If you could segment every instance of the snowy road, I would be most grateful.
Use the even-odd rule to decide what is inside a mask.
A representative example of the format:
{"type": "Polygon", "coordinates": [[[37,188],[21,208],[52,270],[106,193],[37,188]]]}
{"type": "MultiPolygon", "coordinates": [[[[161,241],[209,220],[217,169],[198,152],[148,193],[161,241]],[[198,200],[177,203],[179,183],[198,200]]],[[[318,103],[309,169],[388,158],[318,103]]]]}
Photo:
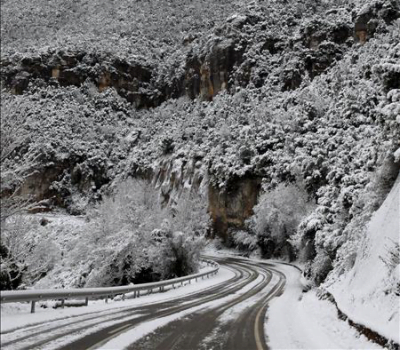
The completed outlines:
{"type": "MultiPolygon", "coordinates": [[[[192,293],[164,300],[159,297],[159,301],[142,305],[137,305],[94,311],[51,320],[38,322],[22,327],[10,328],[1,334],[2,349],[119,349],[123,348],[134,349],[180,349],[184,350],[193,349],[250,349],[262,350],[267,348],[264,332],[264,322],[268,300],[282,293],[286,280],[284,274],[278,271],[275,265],[230,258],[212,258],[221,264],[221,273],[229,277],[205,288],[200,288],[192,293]]],[[[195,284],[189,287],[195,288],[195,284]]]]}

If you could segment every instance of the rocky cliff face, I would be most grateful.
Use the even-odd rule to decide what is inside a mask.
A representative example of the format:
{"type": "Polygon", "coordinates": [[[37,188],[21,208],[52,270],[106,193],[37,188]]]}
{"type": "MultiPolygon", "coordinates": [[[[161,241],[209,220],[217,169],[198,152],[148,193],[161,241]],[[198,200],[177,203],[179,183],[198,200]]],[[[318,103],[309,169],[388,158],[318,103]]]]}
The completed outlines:
{"type": "Polygon", "coordinates": [[[185,83],[185,93],[192,99],[198,96],[203,100],[208,101],[212,100],[215,95],[221,91],[229,89],[233,85],[230,79],[235,66],[237,67],[243,60],[243,48],[239,49],[237,43],[231,39],[221,38],[217,40],[209,42],[202,54],[198,55],[192,53],[188,56],[186,64],[185,83]]]}
{"type": "Polygon", "coordinates": [[[253,177],[245,177],[243,178],[234,178],[230,179],[228,184],[223,188],[218,188],[210,184],[208,188],[209,209],[213,224],[214,233],[216,233],[228,243],[230,230],[236,230],[245,229],[245,222],[253,213],[253,208],[257,201],[261,186],[261,178],[253,177]]]}
{"type": "Polygon", "coordinates": [[[166,159],[162,160],[153,168],[143,172],[139,169],[134,170],[131,175],[144,178],[153,184],[158,189],[165,205],[172,205],[178,202],[183,192],[195,193],[199,193],[207,198],[209,211],[212,221],[212,225],[210,235],[213,237],[217,236],[222,238],[225,242],[229,242],[229,231],[244,229],[246,220],[253,214],[253,208],[257,201],[259,193],[261,189],[261,178],[251,176],[237,177],[231,178],[226,185],[221,187],[216,185],[210,178],[208,174],[206,165],[199,160],[194,159],[189,162],[183,161],[180,159],[166,159]]]}
{"type": "Polygon", "coordinates": [[[157,107],[163,102],[171,98],[177,98],[185,95],[192,99],[199,97],[203,100],[209,101],[219,92],[228,88],[231,84],[229,80],[234,66],[241,63],[243,51],[237,49],[233,40],[220,40],[211,42],[204,52],[200,54],[188,54],[183,74],[176,76],[172,80],[160,80],[157,76],[157,68],[140,61],[130,61],[108,55],[88,52],[67,52],[61,51],[48,53],[30,57],[18,58],[6,58],[1,61],[1,85],[15,94],[22,94],[30,84],[41,86],[48,84],[56,86],[79,86],[89,79],[101,92],[108,88],[113,88],[123,97],[137,108],[146,108],[157,107]]]}
{"type": "MultiPolygon", "coordinates": [[[[256,86],[261,85],[269,73],[257,67],[259,63],[249,53],[256,49],[265,55],[272,67],[275,63],[274,55],[293,51],[290,57],[280,62],[282,70],[277,79],[282,82],[282,90],[292,90],[299,87],[306,73],[312,79],[321,74],[335,62],[341,58],[348,47],[352,45],[353,33],[355,39],[363,43],[375,33],[380,22],[390,23],[400,16],[396,2],[383,2],[377,1],[355,15],[352,23],[345,19],[350,15],[341,8],[328,11],[325,20],[321,18],[307,21],[300,26],[298,33],[289,31],[284,35],[270,32],[262,16],[251,13],[244,15],[235,15],[228,18],[224,24],[218,27],[207,37],[187,43],[188,49],[184,62],[178,62],[182,69],[175,69],[174,75],[168,74],[162,77],[158,74],[160,69],[154,62],[148,63],[144,58],[124,59],[111,53],[53,50],[33,56],[20,57],[16,55],[12,57],[3,57],[1,63],[1,85],[16,94],[22,94],[30,84],[41,86],[48,84],[63,86],[79,86],[88,80],[94,83],[100,92],[110,87],[114,88],[118,93],[137,108],[149,108],[158,106],[167,99],[187,96],[192,99],[199,97],[205,101],[210,101],[220,91],[229,90],[234,86],[245,86],[252,81],[256,86]],[[254,39],[263,41],[262,47],[251,47],[254,39]],[[253,38],[259,34],[262,38],[253,38]],[[342,21],[337,20],[342,15],[342,21]],[[297,58],[295,65],[293,58],[297,58]]],[[[289,28],[298,24],[295,18],[286,24],[289,28]]]]}
{"type": "Polygon", "coordinates": [[[177,84],[164,85],[155,83],[153,75],[155,68],[144,62],[124,60],[110,55],[86,52],[68,52],[58,51],[31,57],[6,59],[1,61],[2,85],[16,94],[22,94],[28,87],[29,83],[40,86],[44,84],[58,85],[63,87],[68,86],[80,86],[87,80],[91,81],[101,92],[110,87],[115,88],[118,93],[137,108],[148,108],[157,106],[168,98],[177,97],[180,93],[174,90],[177,84]]]}
{"type": "Polygon", "coordinates": [[[400,7],[399,2],[394,0],[390,1],[385,1],[379,0],[374,2],[363,7],[356,15],[354,19],[354,33],[356,40],[363,44],[369,39],[372,38],[378,29],[378,28],[382,28],[382,23],[386,24],[390,24],[400,16],[400,7]]]}

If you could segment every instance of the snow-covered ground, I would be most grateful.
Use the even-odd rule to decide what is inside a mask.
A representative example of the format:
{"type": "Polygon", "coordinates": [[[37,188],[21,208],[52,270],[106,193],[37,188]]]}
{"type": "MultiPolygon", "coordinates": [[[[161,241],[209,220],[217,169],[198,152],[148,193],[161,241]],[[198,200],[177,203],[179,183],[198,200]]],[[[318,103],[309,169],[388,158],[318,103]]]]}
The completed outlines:
{"type": "Polygon", "coordinates": [[[1,330],[4,332],[19,327],[31,325],[40,322],[60,319],[72,316],[87,314],[88,313],[135,306],[141,306],[158,302],[170,300],[189,295],[216,285],[234,277],[234,272],[225,267],[221,267],[219,273],[207,279],[198,279],[198,282],[193,282],[177,289],[168,289],[163,293],[157,293],[148,295],[144,295],[136,299],[131,299],[111,301],[107,304],[103,300],[94,301],[90,301],[88,307],[75,307],[62,309],[44,308],[36,307],[36,314],[30,314],[30,303],[19,303],[5,304],[1,306],[1,330]]]}
{"type": "Polygon", "coordinates": [[[296,269],[290,266],[280,265],[279,270],[283,272],[287,278],[287,283],[283,295],[272,300],[266,314],[265,332],[268,344],[273,349],[380,349],[381,347],[368,341],[364,336],[359,336],[359,334],[345,322],[338,319],[336,310],[333,304],[328,301],[318,299],[314,290],[306,293],[302,294],[302,285],[300,281],[300,272],[296,269]]]}
{"type": "Polygon", "coordinates": [[[388,197],[372,218],[368,226],[365,241],[360,247],[354,267],[341,281],[332,284],[328,289],[334,296],[340,309],[354,321],[364,325],[379,333],[387,338],[399,343],[400,339],[399,310],[400,297],[387,290],[398,288],[400,279],[400,266],[398,265],[390,272],[380,257],[387,258],[388,254],[388,248],[394,246],[394,242],[399,242],[400,231],[399,227],[400,211],[399,199],[400,195],[400,175],[388,197]]]}

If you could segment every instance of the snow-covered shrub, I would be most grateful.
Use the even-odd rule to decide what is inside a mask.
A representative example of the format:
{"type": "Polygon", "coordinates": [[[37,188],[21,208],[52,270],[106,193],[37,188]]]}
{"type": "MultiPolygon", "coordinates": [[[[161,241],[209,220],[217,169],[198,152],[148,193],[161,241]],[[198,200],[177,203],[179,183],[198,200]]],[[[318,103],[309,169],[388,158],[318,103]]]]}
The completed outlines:
{"type": "Polygon", "coordinates": [[[379,208],[390,191],[398,175],[400,166],[399,162],[396,162],[394,156],[390,153],[383,161],[381,166],[377,169],[376,173],[372,177],[367,189],[361,198],[361,199],[365,205],[368,212],[371,213],[379,208]]]}
{"type": "Polygon", "coordinates": [[[193,235],[199,237],[204,237],[206,234],[210,224],[210,216],[209,216],[206,198],[207,198],[207,194],[196,194],[187,192],[183,192],[176,200],[176,202],[170,209],[172,216],[169,220],[172,230],[176,232],[188,232],[193,235]]]}
{"type": "Polygon", "coordinates": [[[381,261],[385,264],[389,271],[390,274],[394,269],[398,267],[400,263],[400,247],[399,242],[390,241],[390,245],[386,247],[387,251],[387,252],[386,256],[380,256],[381,261]]]}
{"type": "Polygon", "coordinates": [[[258,246],[258,237],[254,234],[250,232],[241,230],[238,230],[231,233],[232,240],[235,246],[239,249],[243,251],[250,252],[255,250],[258,246]]]}
{"type": "Polygon", "coordinates": [[[42,226],[37,218],[29,216],[22,211],[9,216],[2,222],[1,229],[1,275],[0,282],[2,289],[14,289],[18,287],[23,283],[27,285],[31,285],[36,281],[45,276],[48,272],[52,270],[60,254],[58,247],[52,241],[47,238],[46,229],[42,226]]]}
{"type": "Polygon", "coordinates": [[[170,278],[183,276],[197,271],[200,257],[200,252],[204,245],[204,240],[198,236],[188,235],[183,232],[175,231],[170,234],[164,245],[163,250],[159,257],[165,265],[166,262],[168,268],[167,273],[164,274],[163,278],[170,278]]]}
{"type": "Polygon", "coordinates": [[[303,188],[296,184],[287,184],[281,183],[274,190],[264,193],[260,198],[258,203],[254,208],[254,215],[249,221],[249,228],[256,233],[258,239],[258,243],[264,256],[268,257],[284,255],[291,259],[295,256],[291,245],[288,240],[296,231],[297,227],[303,218],[312,210],[313,206],[310,202],[307,193],[303,188]]]}
{"type": "Polygon", "coordinates": [[[312,281],[317,285],[321,284],[325,279],[328,274],[333,268],[332,264],[332,260],[325,250],[319,249],[314,259],[306,265],[304,272],[305,276],[312,281]]]}
{"type": "Polygon", "coordinates": [[[0,256],[1,262],[0,267],[0,290],[9,290],[17,288],[21,284],[22,280],[22,273],[21,268],[18,263],[13,257],[6,245],[5,246],[1,241],[0,246],[0,256]]]}
{"type": "Polygon", "coordinates": [[[173,152],[174,148],[174,143],[173,139],[169,137],[165,137],[165,138],[161,140],[160,145],[161,150],[163,155],[169,154],[173,152]]]}
{"type": "Polygon", "coordinates": [[[316,255],[314,242],[317,232],[322,229],[325,219],[323,215],[320,210],[316,209],[315,211],[301,221],[297,228],[296,232],[291,236],[290,241],[297,251],[297,256],[300,261],[304,262],[312,260],[316,255]]]}

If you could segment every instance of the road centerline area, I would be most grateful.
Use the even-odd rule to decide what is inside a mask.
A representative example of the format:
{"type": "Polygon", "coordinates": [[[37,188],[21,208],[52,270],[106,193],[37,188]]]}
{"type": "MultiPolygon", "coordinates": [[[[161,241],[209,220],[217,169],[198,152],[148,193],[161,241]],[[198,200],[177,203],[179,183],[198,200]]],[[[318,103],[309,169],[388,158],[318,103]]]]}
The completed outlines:
{"type": "Polygon", "coordinates": [[[60,321],[32,325],[25,334],[22,328],[2,334],[3,348],[15,350],[36,348],[45,349],[122,349],[174,349],[179,350],[212,348],[217,349],[246,349],[267,350],[264,333],[264,320],[268,301],[276,295],[280,294],[285,284],[285,277],[270,265],[231,257],[215,258],[222,268],[233,272],[233,277],[211,287],[177,298],[139,306],[88,314],[64,319],[60,321]],[[238,321],[228,318],[223,322],[226,312],[233,313],[238,321]],[[216,332],[217,329],[223,329],[223,332],[216,332]]]}

